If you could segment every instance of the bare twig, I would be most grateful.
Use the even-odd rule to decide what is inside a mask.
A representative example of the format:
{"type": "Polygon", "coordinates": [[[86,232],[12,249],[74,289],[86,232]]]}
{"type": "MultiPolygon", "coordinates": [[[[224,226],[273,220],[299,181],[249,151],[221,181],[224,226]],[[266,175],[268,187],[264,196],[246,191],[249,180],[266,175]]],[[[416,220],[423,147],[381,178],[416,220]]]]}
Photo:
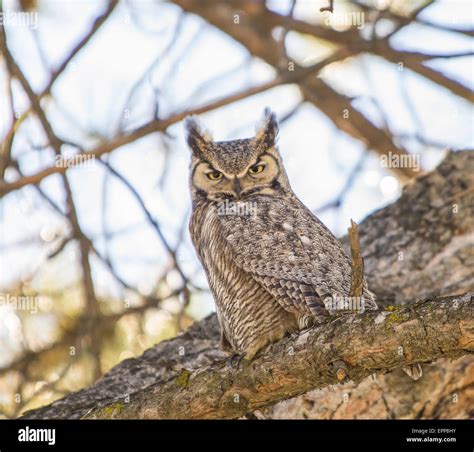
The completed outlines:
{"type": "Polygon", "coordinates": [[[320,12],[324,12],[329,11],[327,12],[333,13],[334,5],[334,0],[327,0],[329,1],[329,5],[325,7],[321,7],[320,10],[320,12]]]}
{"type": "Polygon", "coordinates": [[[110,16],[118,4],[118,0],[109,0],[108,5],[104,12],[95,19],[90,29],[78,43],[74,47],[58,68],[54,70],[47,85],[39,95],[39,100],[50,93],[53,85],[58,78],[65,70],[73,58],[87,45],[97,32],[110,16]]]}
{"type": "Polygon", "coordinates": [[[358,230],[358,226],[351,218],[351,225],[348,229],[348,234],[351,252],[351,256],[352,260],[351,265],[351,287],[350,296],[356,298],[361,298],[363,293],[364,273],[364,262],[361,254],[359,234],[358,230]]]}

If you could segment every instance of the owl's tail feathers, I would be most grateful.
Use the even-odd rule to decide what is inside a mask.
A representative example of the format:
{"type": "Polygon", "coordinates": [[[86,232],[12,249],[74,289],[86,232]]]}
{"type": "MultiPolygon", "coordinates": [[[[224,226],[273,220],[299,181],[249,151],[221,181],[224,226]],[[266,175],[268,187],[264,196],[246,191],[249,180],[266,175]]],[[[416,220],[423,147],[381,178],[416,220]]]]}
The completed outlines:
{"type": "Polygon", "coordinates": [[[413,380],[417,380],[421,378],[423,374],[422,368],[420,364],[418,362],[417,364],[411,365],[407,367],[402,368],[406,374],[412,378],[413,380]]]}

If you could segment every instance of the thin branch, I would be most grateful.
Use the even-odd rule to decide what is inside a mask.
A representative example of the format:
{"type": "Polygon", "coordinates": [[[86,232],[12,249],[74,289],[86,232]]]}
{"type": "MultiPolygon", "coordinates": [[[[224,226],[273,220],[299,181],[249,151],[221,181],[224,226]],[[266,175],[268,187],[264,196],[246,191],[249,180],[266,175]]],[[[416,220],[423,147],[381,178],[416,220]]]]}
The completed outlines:
{"type": "MultiPolygon", "coordinates": [[[[373,53],[393,63],[398,64],[402,63],[406,67],[438,85],[447,89],[458,96],[464,98],[470,102],[474,102],[474,93],[470,88],[448,77],[440,72],[420,63],[426,59],[436,58],[436,55],[430,55],[419,53],[400,51],[391,47],[384,41],[378,41],[373,48],[373,53]]],[[[442,58],[444,56],[437,56],[442,58]]]]}
{"type": "Polygon", "coordinates": [[[6,89],[10,108],[11,112],[11,126],[4,139],[1,146],[0,163],[0,179],[3,179],[5,174],[6,168],[10,165],[11,159],[11,153],[14,135],[22,121],[22,118],[17,119],[15,115],[15,109],[14,105],[12,87],[11,81],[11,77],[8,73],[6,82],[7,88],[6,89]]]}
{"type": "Polygon", "coordinates": [[[428,19],[417,18],[416,22],[439,30],[448,32],[455,33],[463,34],[470,37],[474,37],[474,30],[472,29],[467,29],[451,27],[446,25],[440,24],[427,20],[428,19]]]}
{"type": "Polygon", "coordinates": [[[259,16],[259,22],[264,26],[273,28],[274,27],[279,26],[289,31],[295,31],[303,34],[307,34],[333,43],[346,44],[349,42],[354,42],[360,38],[359,31],[355,27],[342,31],[337,31],[331,28],[303,21],[295,18],[290,15],[283,15],[269,10],[265,10],[265,13],[259,16]]]}
{"type": "Polygon", "coordinates": [[[112,174],[127,187],[139,205],[147,219],[157,234],[161,242],[172,259],[175,267],[183,280],[183,283],[187,283],[188,279],[181,269],[177,259],[175,251],[169,244],[167,240],[164,236],[160,226],[151,214],[138,192],[126,178],[120,173],[109,163],[99,158],[99,162],[112,174]]]}
{"type": "Polygon", "coordinates": [[[65,70],[73,58],[84,48],[110,16],[118,4],[118,0],[109,0],[107,7],[103,13],[95,19],[90,29],[78,43],[74,47],[58,68],[54,70],[47,85],[39,95],[40,99],[50,93],[53,85],[58,78],[65,70]]]}
{"type": "Polygon", "coordinates": [[[333,13],[334,7],[334,0],[328,0],[330,5],[323,7],[320,8],[320,12],[328,12],[333,13]]]}
{"type": "Polygon", "coordinates": [[[348,230],[348,234],[351,253],[352,260],[351,265],[351,285],[350,296],[358,299],[362,298],[364,286],[364,263],[360,248],[360,243],[358,226],[351,218],[351,226],[348,230]]]}

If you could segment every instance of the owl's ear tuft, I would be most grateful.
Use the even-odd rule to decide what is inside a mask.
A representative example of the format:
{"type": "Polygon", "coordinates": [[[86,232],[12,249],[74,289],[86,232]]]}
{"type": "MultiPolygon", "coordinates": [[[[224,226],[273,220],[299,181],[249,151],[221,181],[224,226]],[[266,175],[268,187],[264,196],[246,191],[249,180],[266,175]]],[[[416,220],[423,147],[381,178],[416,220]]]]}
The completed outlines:
{"type": "Polygon", "coordinates": [[[194,155],[201,158],[206,148],[213,141],[212,137],[208,131],[204,130],[199,121],[197,117],[193,115],[187,118],[186,119],[184,124],[186,132],[186,140],[194,155]]]}
{"type": "Polygon", "coordinates": [[[278,136],[279,128],[275,113],[273,112],[267,107],[264,111],[263,119],[258,127],[257,127],[255,140],[266,148],[270,148],[275,146],[278,136]]]}

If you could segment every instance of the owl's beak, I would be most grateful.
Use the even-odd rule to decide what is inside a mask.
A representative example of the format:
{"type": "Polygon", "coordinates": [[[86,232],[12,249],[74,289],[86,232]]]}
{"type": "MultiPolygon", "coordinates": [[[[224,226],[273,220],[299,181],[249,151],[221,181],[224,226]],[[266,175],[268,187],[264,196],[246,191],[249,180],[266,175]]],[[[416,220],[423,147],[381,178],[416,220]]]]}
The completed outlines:
{"type": "Polygon", "coordinates": [[[232,186],[235,193],[237,197],[239,197],[241,193],[242,189],[240,182],[236,175],[233,180],[232,186]]]}

